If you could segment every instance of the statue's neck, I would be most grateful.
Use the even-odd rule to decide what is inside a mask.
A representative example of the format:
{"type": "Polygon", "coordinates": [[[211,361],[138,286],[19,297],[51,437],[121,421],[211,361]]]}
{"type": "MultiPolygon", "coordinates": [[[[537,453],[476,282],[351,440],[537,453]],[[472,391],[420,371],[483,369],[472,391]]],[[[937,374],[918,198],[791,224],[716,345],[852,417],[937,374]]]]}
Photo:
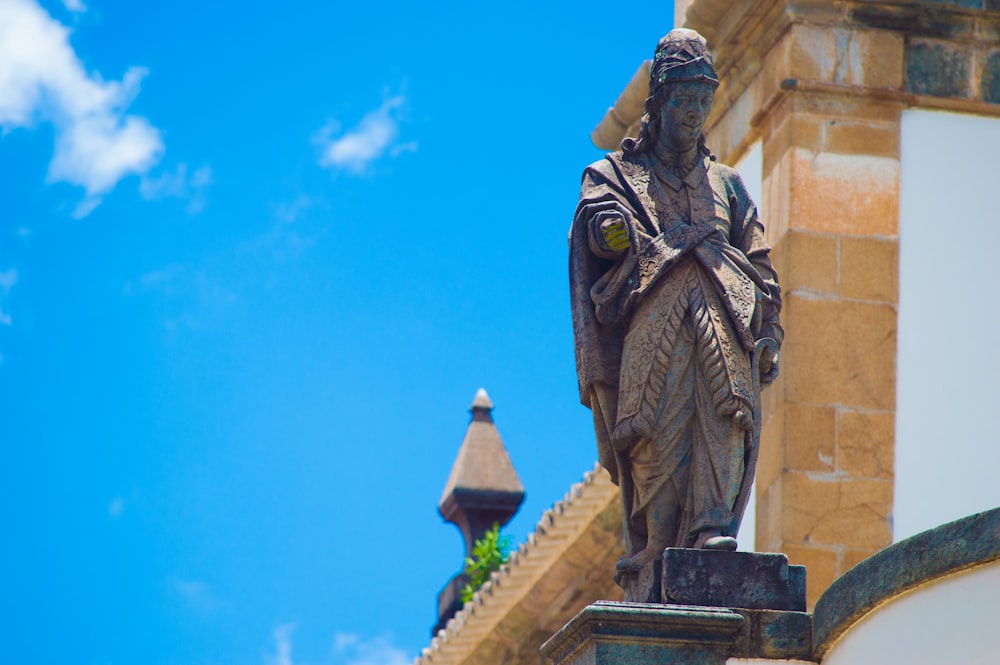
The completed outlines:
{"type": "Polygon", "coordinates": [[[652,152],[655,160],[675,174],[682,178],[688,174],[694,166],[700,153],[698,144],[693,145],[690,149],[683,151],[677,151],[667,147],[662,142],[657,142],[655,148],[652,152]]]}

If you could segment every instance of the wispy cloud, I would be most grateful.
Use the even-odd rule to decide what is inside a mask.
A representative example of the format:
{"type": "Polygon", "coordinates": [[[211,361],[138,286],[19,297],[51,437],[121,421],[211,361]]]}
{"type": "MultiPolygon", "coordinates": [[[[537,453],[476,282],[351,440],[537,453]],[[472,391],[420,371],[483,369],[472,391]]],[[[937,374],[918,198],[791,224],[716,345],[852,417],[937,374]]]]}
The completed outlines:
{"type": "Polygon", "coordinates": [[[127,296],[134,296],[140,293],[153,293],[167,297],[174,297],[178,291],[190,286],[192,281],[189,270],[179,263],[174,262],[146,272],[137,278],[139,279],[127,281],[123,287],[123,293],[127,296]]]}
{"type": "MultiPolygon", "coordinates": [[[[66,182],[83,188],[86,196],[73,213],[75,217],[85,217],[121,179],[131,174],[144,175],[158,162],[164,149],[160,133],[147,119],[125,113],[138,92],[146,70],[139,67],[130,68],[121,81],[105,81],[98,73],[88,73],[69,41],[70,30],[54,19],[34,0],[3,0],[0,4],[0,69],[0,126],[4,130],[33,127],[38,121],[51,122],[56,130],[55,151],[48,170],[48,182],[66,182]]],[[[84,11],[85,5],[79,0],[63,0],[70,11],[84,11]]]]}
{"type": "MultiPolygon", "coordinates": [[[[332,651],[319,660],[310,658],[309,662],[321,662],[333,665],[410,665],[413,659],[402,650],[392,645],[386,637],[378,637],[366,640],[355,633],[338,633],[334,637],[332,651]]],[[[293,659],[292,636],[297,624],[288,623],[275,628],[272,634],[273,644],[273,651],[264,657],[264,665],[296,665],[293,659]]]]}
{"type": "Polygon", "coordinates": [[[82,0],[61,0],[61,1],[65,8],[71,12],[76,13],[82,13],[86,11],[87,7],[82,0]]]}
{"type": "Polygon", "coordinates": [[[292,649],[291,636],[295,628],[295,624],[290,623],[278,627],[273,631],[274,649],[274,653],[265,658],[266,665],[293,665],[292,660],[292,649]]]}
{"type": "MultiPolygon", "coordinates": [[[[249,220],[257,232],[229,245],[193,259],[145,266],[145,272],[136,273],[122,285],[122,293],[127,297],[141,299],[154,308],[162,322],[166,341],[171,344],[183,335],[220,329],[240,320],[250,312],[249,307],[262,290],[295,288],[296,264],[329,235],[331,203],[324,196],[301,193],[273,203],[264,220],[249,220]]],[[[172,183],[163,184],[164,191],[171,191],[172,183]]],[[[183,174],[187,181],[194,177],[183,174]]]]}
{"type": "Polygon", "coordinates": [[[115,496],[109,503],[108,510],[108,514],[111,519],[115,520],[119,519],[123,515],[125,508],[125,502],[123,498],[119,496],[115,496]]]}
{"type": "Polygon", "coordinates": [[[230,280],[222,278],[211,266],[202,265],[188,266],[178,263],[172,263],[147,272],[123,285],[123,293],[127,296],[139,296],[144,294],[158,299],[164,311],[164,329],[170,339],[182,332],[216,327],[222,324],[229,312],[240,300],[230,280]]]}
{"type": "Polygon", "coordinates": [[[17,282],[18,278],[18,271],[15,269],[9,269],[4,272],[0,272],[0,325],[10,326],[12,322],[10,315],[5,312],[2,308],[3,303],[10,291],[17,282]]]}
{"type": "Polygon", "coordinates": [[[270,266],[281,267],[290,264],[315,245],[328,231],[327,218],[322,213],[330,209],[330,203],[322,196],[300,195],[293,199],[272,204],[273,222],[267,230],[238,244],[236,250],[241,262],[252,262],[263,267],[270,266]]]}
{"type": "Polygon", "coordinates": [[[312,197],[307,195],[300,195],[293,200],[280,203],[274,206],[275,215],[278,221],[285,224],[292,224],[296,222],[303,213],[319,205],[326,207],[326,202],[321,198],[312,197]]]}
{"type": "Polygon", "coordinates": [[[334,120],[323,127],[314,138],[321,150],[319,165],[326,168],[341,169],[357,174],[365,172],[372,163],[387,154],[394,157],[402,152],[414,151],[417,146],[415,142],[410,142],[400,145],[396,143],[399,133],[399,115],[405,103],[404,95],[396,95],[385,100],[380,107],[365,114],[357,125],[341,133],[341,124],[334,120]]]}
{"type": "Polygon", "coordinates": [[[205,582],[177,577],[173,577],[168,580],[171,590],[178,596],[191,608],[201,612],[213,612],[222,606],[221,602],[205,582]]]}
{"type": "Polygon", "coordinates": [[[181,163],[175,171],[164,173],[158,176],[144,175],[140,181],[140,193],[146,200],[156,200],[166,198],[180,198],[188,201],[187,210],[193,214],[200,212],[205,207],[205,190],[213,181],[211,166],[203,165],[189,174],[187,163],[181,163]]]}
{"type": "Polygon", "coordinates": [[[364,640],[355,634],[337,633],[334,639],[334,651],[338,658],[338,663],[345,665],[409,665],[413,659],[402,650],[394,646],[385,637],[379,637],[369,640],[364,640]]]}

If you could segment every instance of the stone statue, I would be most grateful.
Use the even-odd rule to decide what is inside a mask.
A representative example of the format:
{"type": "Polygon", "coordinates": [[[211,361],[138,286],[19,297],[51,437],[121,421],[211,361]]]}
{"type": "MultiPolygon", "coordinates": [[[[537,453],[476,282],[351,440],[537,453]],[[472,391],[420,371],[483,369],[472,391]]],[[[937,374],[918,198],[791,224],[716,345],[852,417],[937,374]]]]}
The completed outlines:
{"type": "Polygon", "coordinates": [[[780,291],[756,209],[737,172],[717,162],[705,145],[704,128],[719,81],[703,36],[680,28],[660,39],[655,54],[639,137],[624,139],[622,149],[587,167],[583,175],[581,197],[570,234],[570,279],[580,399],[593,412],[600,459],[622,491],[627,555],[618,564],[619,573],[638,570],[671,547],[735,550],[737,533],[753,479],[759,439],[761,387],[776,379],[783,331],[779,323],[780,291]]]}

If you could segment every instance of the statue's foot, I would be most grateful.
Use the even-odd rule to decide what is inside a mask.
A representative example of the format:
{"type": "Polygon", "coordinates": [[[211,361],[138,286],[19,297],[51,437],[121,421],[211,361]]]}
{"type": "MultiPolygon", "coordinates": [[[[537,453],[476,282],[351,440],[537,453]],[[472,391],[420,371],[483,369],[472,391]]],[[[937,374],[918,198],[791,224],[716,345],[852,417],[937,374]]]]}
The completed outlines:
{"type": "Polygon", "coordinates": [[[735,538],[728,536],[720,536],[722,535],[708,538],[703,545],[704,549],[735,551],[738,544],[735,538]]]}
{"type": "Polygon", "coordinates": [[[707,530],[700,533],[694,547],[697,549],[706,549],[730,551],[736,550],[737,546],[737,540],[730,536],[722,536],[721,530],[715,529],[713,530],[707,530]]]}
{"type": "Polygon", "coordinates": [[[620,572],[628,572],[632,570],[630,563],[631,561],[631,557],[626,557],[624,556],[619,558],[616,564],[616,570],[620,572]]]}
{"type": "Polygon", "coordinates": [[[662,556],[663,548],[651,548],[647,548],[630,557],[622,557],[618,562],[616,566],[617,570],[621,572],[635,572],[640,570],[650,562],[662,556]]]}

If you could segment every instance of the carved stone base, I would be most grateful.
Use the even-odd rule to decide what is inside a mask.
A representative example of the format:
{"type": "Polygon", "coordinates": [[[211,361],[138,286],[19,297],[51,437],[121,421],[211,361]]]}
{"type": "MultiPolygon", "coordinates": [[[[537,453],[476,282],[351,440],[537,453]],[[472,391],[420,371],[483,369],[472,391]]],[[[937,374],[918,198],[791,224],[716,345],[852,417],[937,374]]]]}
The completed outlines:
{"type": "Polygon", "coordinates": [[[778,553],[758,553],[668,548],[663,552],[660,600],[665,603],[704,606],[805,612],[806,607],[806,567],[789,565],[785,555],[778,553]]]}
{"type": "Polygon", "coordinates": [[[623,588],[625,603],[663,603],[717,607],[795,611],[804,612],[806,607],[805,587],[806,573],[804,566],[789,565],[785,555],[778,553],[756,553],[695,549],[667,548],[662,557],[654,560],[639,569],[618,569],[615,581],[623,588]]]}

